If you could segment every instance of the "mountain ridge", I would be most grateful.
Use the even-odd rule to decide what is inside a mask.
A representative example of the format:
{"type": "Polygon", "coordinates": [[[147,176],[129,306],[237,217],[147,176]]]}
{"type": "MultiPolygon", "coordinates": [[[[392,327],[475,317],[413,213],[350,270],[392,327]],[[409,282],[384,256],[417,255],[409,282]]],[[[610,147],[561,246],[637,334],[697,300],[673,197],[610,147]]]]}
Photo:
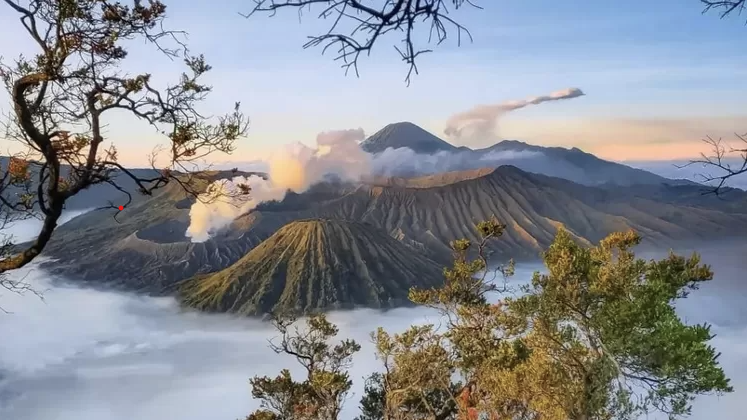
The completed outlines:
{"type": "Polygon", "coordinates": [[[618,186],[598,187],[584,186],[567,180],[529,173],[515,167],[502,166],[480,177],[424,188],[365,184],[345,185],[320,184],[319,191],[290,195],[283,201],[263,206],[239,217],[228,227],[206,242],[192,243],[174,233],[185,232],[189,222],[189,208],[177,205],[183,198],[175,191],[165,190],[117,214],[119,223],[112,219],[113,212],[103,210],[74,219],[58,229],[45,253],[59,260],[49,265],[53,272],[90,282],[160,295],[171,285],[187,278],[221,270],[231,265],[287,224],[300,219],[320,218],[367,223],[401,242],[409,248],[442,265],[451,263],[449,241],[463,237],[476,239],[472,223],[494,216],[507,225],[505,235],[491,244],[495,259],[536,259],[540,251],[550,243],[561,225],[584,243],[595,242],[613,231],[637,229],[647,244],[667,246],[686,240],[717,240],[742,237],[747,231],[747,193],[736,191],[720,201],[702,196],[699,187],[665,185],[624,187],[618,186]]]}
{"type": "Polygon", "coordinates": [[[277,312],[306,314],[317,311],[359,307],[369,307],[381,309],[402,306],[408,304],[408,293],[411,286],[430,287],[442,284],[442,273],[438,264],[411,250],[401,242],[370,226],[359,222],[315,218],[298,220],[286,224],[236,262],[222,270],[189,279],[179,284],[179,295],[183,304],[203,311],[235,313],[254,316],[277,312]]]}
{"type": "MultiPolygon", "coordinates": [[[[533,145],[516,140],[504,140],[485,148],[475,150],[463,146],[457,147],[410,122],[401,122],[387,125],[359,144],[363,149],[374,155],[389,149],[406,148],[424,156],[443,154],[459,157],[457,167],[450,167],[450,157],[444,158],[444,165],[438,164],[433,171],[402,168],[393,168],[385,174],[374,172],[372,177],[407,178],[426,177],[441,173],[492,168],[505,164],[511,164],[528,172],[563,178],[585,185],[600,185],[608,183],[620,185],[651,184],[698,185],[691,181],[665,178],[648,171],[613,162],[606,161],[577,148],[547,147],[533,145]],[[507,157],[490,161],[491,154],[532,152],[534,157],[507,157]]],[[[120,171],[115,175],[118,185],[124,192],[108,184],[94,185],[72,197],[66,203],[66,210],[82,210],[102,207],[113,203],[117,205],[127,203],[129,192],[134,199],[140,199],[137,186],[130,177],[120,171]]],[[[130,168],[129,171],[143,178],[156,176],[156,170],[148,168],[130,168]]],[[[7,166],[8,157],[0,157],[0,167],[7,166]]],[[[63,165],[62,172],[69,171],[69,167],[63,165]]],[[[241,173],[258,174],[255,170],[241,173]]],[[[5,194],[14,194],[10,188],[5,194]]],[[[418,160],[418,155],[409,160],[418,160]]]]}
{"type": "Polygon", "coordinates": [[[488,166],[496,167],[502,164],[510,164],[529,172],[564,178],[586,185],[597,185],[609,183],[620,185],[651,184],[670,183],[680,185],[697,183],[687,180],[669,179],[645,170],[631,167],[620,163],[608,161],[577,148],[549,147],[533,145],[517,140],[502,140],[488,147],[474,149],[464,146],[456,146],[421,128],[411,122],[401,122],[388,125],[362,142],[361,146],[368,152],[374,154],[385,154],[388,150],[409,149],[415,154],[435,157],[438,161],[428,173],[416,165],[418,156],[409,157],[401,168],[384,165],[377,175],[385,175],[380,171],[385,171],[386,175],[398,177],[411,177],[429,175],[445,171],[472,170],[488,166]]]}

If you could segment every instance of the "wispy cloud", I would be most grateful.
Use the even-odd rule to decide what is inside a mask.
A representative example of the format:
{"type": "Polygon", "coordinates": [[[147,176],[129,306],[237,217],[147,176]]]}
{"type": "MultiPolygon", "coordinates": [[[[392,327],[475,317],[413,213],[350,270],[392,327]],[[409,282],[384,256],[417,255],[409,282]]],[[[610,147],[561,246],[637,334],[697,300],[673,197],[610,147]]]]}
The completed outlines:
{"type": "Polygon", "coordinates": [[[579,88],[568,88],[553,92],[547,95],[536,96],[520,100],[514,100],[488,105],[478,105],[466,111],[452,115],[447,121],[444,134],[457,141],[464,141],[471,145],[475,143],[495,139],[498,119],[507,113],[532,105],[538,105],[542,103],[576,98],[585,95],[579,88]]]}

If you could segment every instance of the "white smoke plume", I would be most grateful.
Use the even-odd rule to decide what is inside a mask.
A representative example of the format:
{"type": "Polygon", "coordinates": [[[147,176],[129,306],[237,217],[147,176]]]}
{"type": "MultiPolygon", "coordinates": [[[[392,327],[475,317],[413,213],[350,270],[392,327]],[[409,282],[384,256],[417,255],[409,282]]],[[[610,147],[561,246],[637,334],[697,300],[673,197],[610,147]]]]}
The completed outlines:
{"type": "Polygon", "coordinates": [[[190,224],[185,235],[195,242],[203,242],[209,239],[211,234],[231,223],[236,217],[252,209],[261,202],[265,201],[282,199],[285,194],[284,190],[277,188],[261,177],[255,175],[247,177],[241,176],[217,181],[210,185],[205,193],[190,207],[190,224]],[[239,185],[248,185],[251,189],[251,195],[242,194],[239,185]]]}
{"type": "Polygon", "coordinates": [[[566,88],[546,95],[511,101],[490,105],[479,105],[467,111],[453,115],[448,119],[444,132],[449,138],[470,142],[481,142],[489,139],[493,139],[496,135],[497,121],[506,113],[532,105],[537,105],[545,102],[576,98],[585,95],[579,88],[566,88]]]}
{"type": "Polygon", "coordinates": [[[360,148],[359,143],[365,136],[364,130],[358,129],[331,131],[320,133],[316,139],[316,148],[311,148],[299,142],[282,148],[267,160],[269,180],[258,176],[240,177],[214,182],[200,199],[193,204],[190,210],[190,224],[185,235],[195,242],[203,242],[209,239],[212,234],[227,226],[237,217],[253,209],[261,202],[283,199],[288,190],[301,193],[330,174],[345,180],[357,180],[370,172],[370,156],[360,148]],[[240,184],[247,184],[251,189],[249,196],[236,193],[240,184]]]}
{"type": "Polygon", "coordinates": [[[311,148],[301,143],[297,143],[279,151],[269,159],[269,176],[274,185],[300,193],[312,185],[320,181],[327,175],[334,175],[346,180],[358,180],[361,176],[369,174],[371,156],[361,149],[358,143],[366,137],[363,129],[357,129],[322,132],[316,137],[316,148],[311,148]]]}

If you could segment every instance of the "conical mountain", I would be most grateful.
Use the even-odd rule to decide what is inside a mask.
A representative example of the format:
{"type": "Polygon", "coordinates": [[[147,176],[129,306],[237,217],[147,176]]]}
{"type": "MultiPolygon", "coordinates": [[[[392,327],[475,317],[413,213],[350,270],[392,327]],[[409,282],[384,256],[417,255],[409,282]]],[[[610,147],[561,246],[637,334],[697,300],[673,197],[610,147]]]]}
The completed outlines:
{"type": "Polygon", "coordinates": [[[441,266],[383,232],[367,224],[337,220],[310,219],[292,222],[284,226],[235,263],[223,270],[187,280],[180,285],[180,298],[185,305],[206,311],[236,313],[246,315],[262,315],[268,313],[309,313],[323,310],[361,307],[388,308],[406,305],[408,301],[408,291],[412,286],[427,287],[439,285],[443,280],[441,266]]]}
{"type": "Polygon", "coordinates": [[[426,161],[422,164],[418,164],[419,160],[413,156],[413,161],[401,162],[396,165],[387,163],[378,162],[377,174],[401,177],[414,177],[448,171],[476,170],[488,167],[493,168],[503,165],[512,165],[528,172],[563,178],[585,185],[599,185],[610,184],[626,186],[641,184],[652,184],[693,185],[693,182],[684,180],[671,180],[647,171],[630,167],[619,163],[604,160],[577,148],[547,147],[533,145],[515,140],[503,140],[489,147],[478,149],[471,149],[465,146],[456,147],[414,124],[409,122],[398,122],[386,126],[361,143],[361,148],[370,153],[380,153],[387,149],[409,148],[418,154],[431,155],[440,152],[451,152],[441,155],[437,163],[426,161]]]}
{"type": "Polygon", "coordinates": [[[458,148],[414,124],[409,122],[401,122],[389,124],[371,136],[361,143],[361,147],[367,152],[372,153],[378,153],[382,152],[388,148],[409,148],[420,154],[431,154],[442,151],[456,151],[458,148]]]}

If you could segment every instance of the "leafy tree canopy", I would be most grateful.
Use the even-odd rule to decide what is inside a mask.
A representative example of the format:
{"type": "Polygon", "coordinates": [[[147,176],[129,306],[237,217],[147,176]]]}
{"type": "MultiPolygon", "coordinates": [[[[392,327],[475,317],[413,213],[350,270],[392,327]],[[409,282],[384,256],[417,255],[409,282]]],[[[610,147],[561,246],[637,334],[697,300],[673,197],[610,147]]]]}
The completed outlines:
{"type": "MultiPolygon", "coordinates": [[[[714,276],[695,254],[687,258],[673,254],[664,259],[647,261],[636,257],[632,250],[641,240],[633,231],[612,234],[590,249],[576,243],[568,232],[561,230],[543,257],[547,272],[535,273],[530,283],[519,288],[500,285],[485,277],[486,260],[482,253],[486,239],[501,236],[504,226],[493,220],[477,225],[485,240],[475,245],[463,240],[452,242],[457,257],[453,267],[445,270],[445,284],[439,289],[411,291],[412,301],[436,309],[444,316],[444,325],[414,326],[400,334],[390,334],[380,327],[374,335],[378,358],[383,362],[383,370],[369,377],[361,404],[361,420],[386,419],[512,419],[574,420],[635,419],[642,413],[663,412],[673,419],[688,414],[695,395],[733,391],[717,360],[719,355],[708,343],[714,337],[708,325],[686,325],[676,313],[674,304],[714,276]]],[[[501,270],[507,277],[513,273],[510,266],[501,270]]]]}
{"type": "Polygon", "coordinates": [[[291,355],[303,366],[306,374],[302,380],[295,380],[286,368],[276,378],[264,377],[251,378],[252,396],[261,401],[261,408],[248,416],[246,420],[321,419],[332,420],[338,418],[344,401],[352,385],[352,381],[347,372],[353,354],[360,350],[360,345],[351,340],[345,340],[333,346],[328,342],[338,334],[338,328],[330,323],[322,313],[306,320],[304,328],[292,327],[295,323],[295,319],[286,317],[278,319],[275,324],[282,335],[280,342],[270,345],[275,352],[291,355]]]}
{"type": "MultiPolygon", "coordinates": [[[[21,150],[0,167],[0,227],[15,220],[41,215],[43,225],[32,243],[20,249],[7,242],[0,247],[0,274],[26,265],[40,254],[52,236],[67,200],[94,184],[110,184],[129,196],[116,182],[114,172],[122,173],[136,184],[141,194],[148,194],[172,181],[181,184],[188,193],[198,195],[205,183],[193,183],[187,164],[215,152],[232,152],[237,139],[246,133],[248,124],[237,103],[229,113],[212,119],[204,117],[197,108],[212,90],[203,81],[204,75],[212,69],[203,56],[190,53],[183,41],[183,32],[166,29],[166,6],[158,0],[124,2],[104,0],[3,0],[3,13],[14,13],[21,22],[19,34],[32,42],[29,51],[14,59],[0,58],[0,76],[10,99],[10,112],[3,124],[3,138],[20,144],[21,150]],[[154,167],[153,176],[138,175],[119,164],[116,147],[107,140],[106,125],[110,117],[116,114],[149,123],[169,143],[164,152],[169,162],[166,167],[154,167]],[[156,81],[147,67],[136,74],[123,71],[132,41],[140,41],[162,52],[167,58],[183,60],[186,70],[170,84],[156,81]]],[[[15,291],[24,288],[6,277],[0,277],[0,285],[15,291]]]]}

